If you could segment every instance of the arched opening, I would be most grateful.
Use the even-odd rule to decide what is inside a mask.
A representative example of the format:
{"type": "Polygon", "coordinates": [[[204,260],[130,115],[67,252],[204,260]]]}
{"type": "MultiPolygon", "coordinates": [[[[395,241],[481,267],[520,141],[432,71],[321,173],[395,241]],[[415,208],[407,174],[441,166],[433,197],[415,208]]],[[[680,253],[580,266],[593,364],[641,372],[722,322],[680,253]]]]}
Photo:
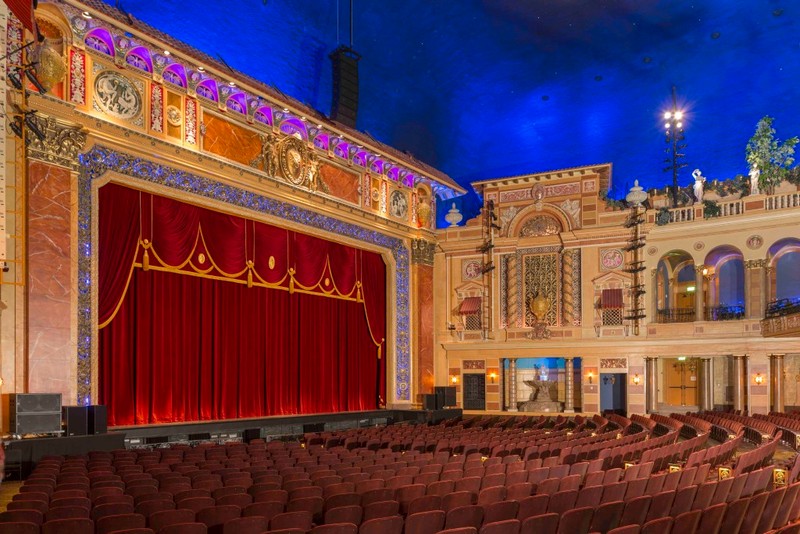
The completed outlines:
{"type": "Polygon", "coordinates": [[[800,312],[800,240],[793,238],[787,238],[778,241],[771,246],[768,252],[768,287],[767,291],[768,297],[768,303],[766,313],[767,317],[774,316],[787,315],[800,312]]]}
{"type": "Polygon", "coordinates": [[[705,320],[711,321],[741,319],[745,317],[745,303],[744,262],[742,253],[736,248],[728,245],[714,248],[706,257],[703,270],[704,286],[705,320]]]}
{"type": "Polygon", "coordinates": [[[662,323],[685,322],[695,321],[695,301],[697,288],[695,281],[695,263],[690,254],[681,250],[675,250],[666,254],[660,259],[657,267],[656,276],[657,291],[656,322],[662,323]]]}

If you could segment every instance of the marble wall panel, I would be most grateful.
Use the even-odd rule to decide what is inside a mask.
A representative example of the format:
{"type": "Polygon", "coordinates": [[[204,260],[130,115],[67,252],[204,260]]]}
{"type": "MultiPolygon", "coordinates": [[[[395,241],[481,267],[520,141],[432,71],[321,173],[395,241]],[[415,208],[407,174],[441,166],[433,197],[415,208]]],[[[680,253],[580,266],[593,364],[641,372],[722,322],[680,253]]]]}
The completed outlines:
{"type": "Polygon", "coordinates": [[[209,152],[242,164],[248,165],[259,156],[261,149],[260,133],[233,124],[213,115],[208,114],[203,117],[206,129],[203,139],[203,149],[209,152]]]}
{"type": "Polygon", "coordinates": [[[75,368],[75,349],[72,338],[70,323],[74,311],[72,275],[71,244],[73,231],[71,225],[71,207],[73,203],[70,170],[32,160],[29,169],[30,194],[29,201],[29,267],[30,277],[28,291],[29,307],[28,392],[62,393],[64,404],[71,404],[76,397],[75,368]]]}
{"type": "Polygon", "coordinates": [[[433,315],[433,267],[424,265],[415,265],[417,284],[417,298],[418,306],[416,318],[417,346],[417,394],[426,394],[433,393],[434,383],[434,348],[433,344],[434,334],[433,326],[434,322],[433,315]]]}
{"type": "Polygon", "coordinates": [[[356,204],[360,203],[359,194],[360,178],[358,174],[352,173],[330,164],[321,164],[319,171],[319,175],[328,193],[333,196],[340,198],[348,202],[356,204]]]}

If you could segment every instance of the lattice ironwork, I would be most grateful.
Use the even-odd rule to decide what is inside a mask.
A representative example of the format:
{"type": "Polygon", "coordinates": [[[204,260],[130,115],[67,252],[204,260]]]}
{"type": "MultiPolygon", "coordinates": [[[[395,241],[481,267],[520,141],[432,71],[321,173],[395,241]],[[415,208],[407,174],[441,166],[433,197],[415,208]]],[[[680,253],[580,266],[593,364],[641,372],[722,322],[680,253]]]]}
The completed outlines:
{"type": "Polygon", "coordinates": [[[623,324],[623,308],[604,308],[602,311],[602,324],[605,326],[617,326],[623,324]]]}
{"type": "Polygon", "coordinates": [[[530,328],[534,323],[534,302],[543,298],[546,302],[546,309],[542,316],[537,317],[539,321],[550,326],[557,326],[559,322],[560,282],[559,255],[556,253],[529,255],[524,257],[524,294],[525,316],[525,326],[530,328]]]}
{"type": "Polygon", "coordinates": [[[478,313],[462,315],[462,318],[465,330],[473,330],[480,331],[482,328],[481,314],[479,311],[478,313]]]}

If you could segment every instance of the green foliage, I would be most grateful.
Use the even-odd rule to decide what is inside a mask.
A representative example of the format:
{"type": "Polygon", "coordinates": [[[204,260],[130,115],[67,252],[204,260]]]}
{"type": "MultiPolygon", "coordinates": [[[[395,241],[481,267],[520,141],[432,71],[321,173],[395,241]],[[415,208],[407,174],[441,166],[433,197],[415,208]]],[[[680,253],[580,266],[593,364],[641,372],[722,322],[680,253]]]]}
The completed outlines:
{"type": "Polygon", "coordinates": [[[720,197],[725,197],[731,195],[743,195],[749,191],[749,179],[747,175],[738,174],[733,179],[719,180],[713,180],[705,182],[705,190],[711,192],[717,193],[720,197]]]}
{"type": "Polygon", "coordinates": [[[703,214],[705,219],[717,217],[721,214],[721,208],[716,201],[710,200],[703,200],[703,214]]]}
{"type": "Polygon", "coordinates": [[[774,119],[766,115],[758,122],[755,133],[748,142],[746,149],[746,160],[749,165],[758,169],[760,173],[758,181],[759,188],[768,194],[772,194],[775,188],[787,177],[789,169],[794,161],[795,146],[800,140],[795,136],[781,143],[775,136],[775,130],[772,125],[774,119]]]}
{"type": "Polygon", "coordinates": [[[614,199],[610,197],[608,191],[601,191],[599,196],[601,200],[605,202],[607,208],[609,208],[614,211],[622,210],[628,207],[627,203],[624,199],[618,200],[614,199]]]}
{"type": "Polygon", "coordinates": [[[658,226],[663,226],[669,224],[670,220],[670,209],[667,207],[662,207],[658,209],[658,210],[655,216],[655,221],[658,226]]]}

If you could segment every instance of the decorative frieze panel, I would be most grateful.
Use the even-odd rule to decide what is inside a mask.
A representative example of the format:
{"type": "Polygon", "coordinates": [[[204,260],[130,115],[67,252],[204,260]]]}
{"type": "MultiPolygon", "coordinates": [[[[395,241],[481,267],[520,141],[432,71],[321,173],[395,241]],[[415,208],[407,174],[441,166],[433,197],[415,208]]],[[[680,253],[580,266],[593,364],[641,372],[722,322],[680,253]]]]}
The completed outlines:
{"type": "Polygon", "coordinates": [[[72,169],[77,171],[79,167],[78,156],[85,144],[87,135],[78,128],[64,125],[58,122],[53,117],[47,117],[42,121],[40,113],[36,120],[45,137],[42,141],[36,136],[30,136],[28,150],[29,157],[64,167],[72,169]]]}
{"type": "Polygon", "coordinates": [[[421,239],[412,239],[411,250],[411,256],[412,264],[419,264],[433,266],[434,262],[434,256],[436,245],[435,243],[421,239]]]}
{"type": "MultiPolygon", "coordinates": [[[[164,119],[164,108],[163,87],[156,84],[152,84],[150,94],[151,94],[150,113],[150,130],[159,133],[163,133],[164,129],[163,125],[164,119]]],[[[179,120],[176,125],[180,125],[179,120]]]]}
{"type": "Polygon", "coordinates": [[[627,358],[600,358],[600,369],[627,369],[627,358]]]}
{"type": "Polygon", "coordinates": [[[79,105],[86,105],[86,57],[83,51],[75,49],[70,49],[70,63],[69,67],[70,77],[70,102],[79,105]]]}

